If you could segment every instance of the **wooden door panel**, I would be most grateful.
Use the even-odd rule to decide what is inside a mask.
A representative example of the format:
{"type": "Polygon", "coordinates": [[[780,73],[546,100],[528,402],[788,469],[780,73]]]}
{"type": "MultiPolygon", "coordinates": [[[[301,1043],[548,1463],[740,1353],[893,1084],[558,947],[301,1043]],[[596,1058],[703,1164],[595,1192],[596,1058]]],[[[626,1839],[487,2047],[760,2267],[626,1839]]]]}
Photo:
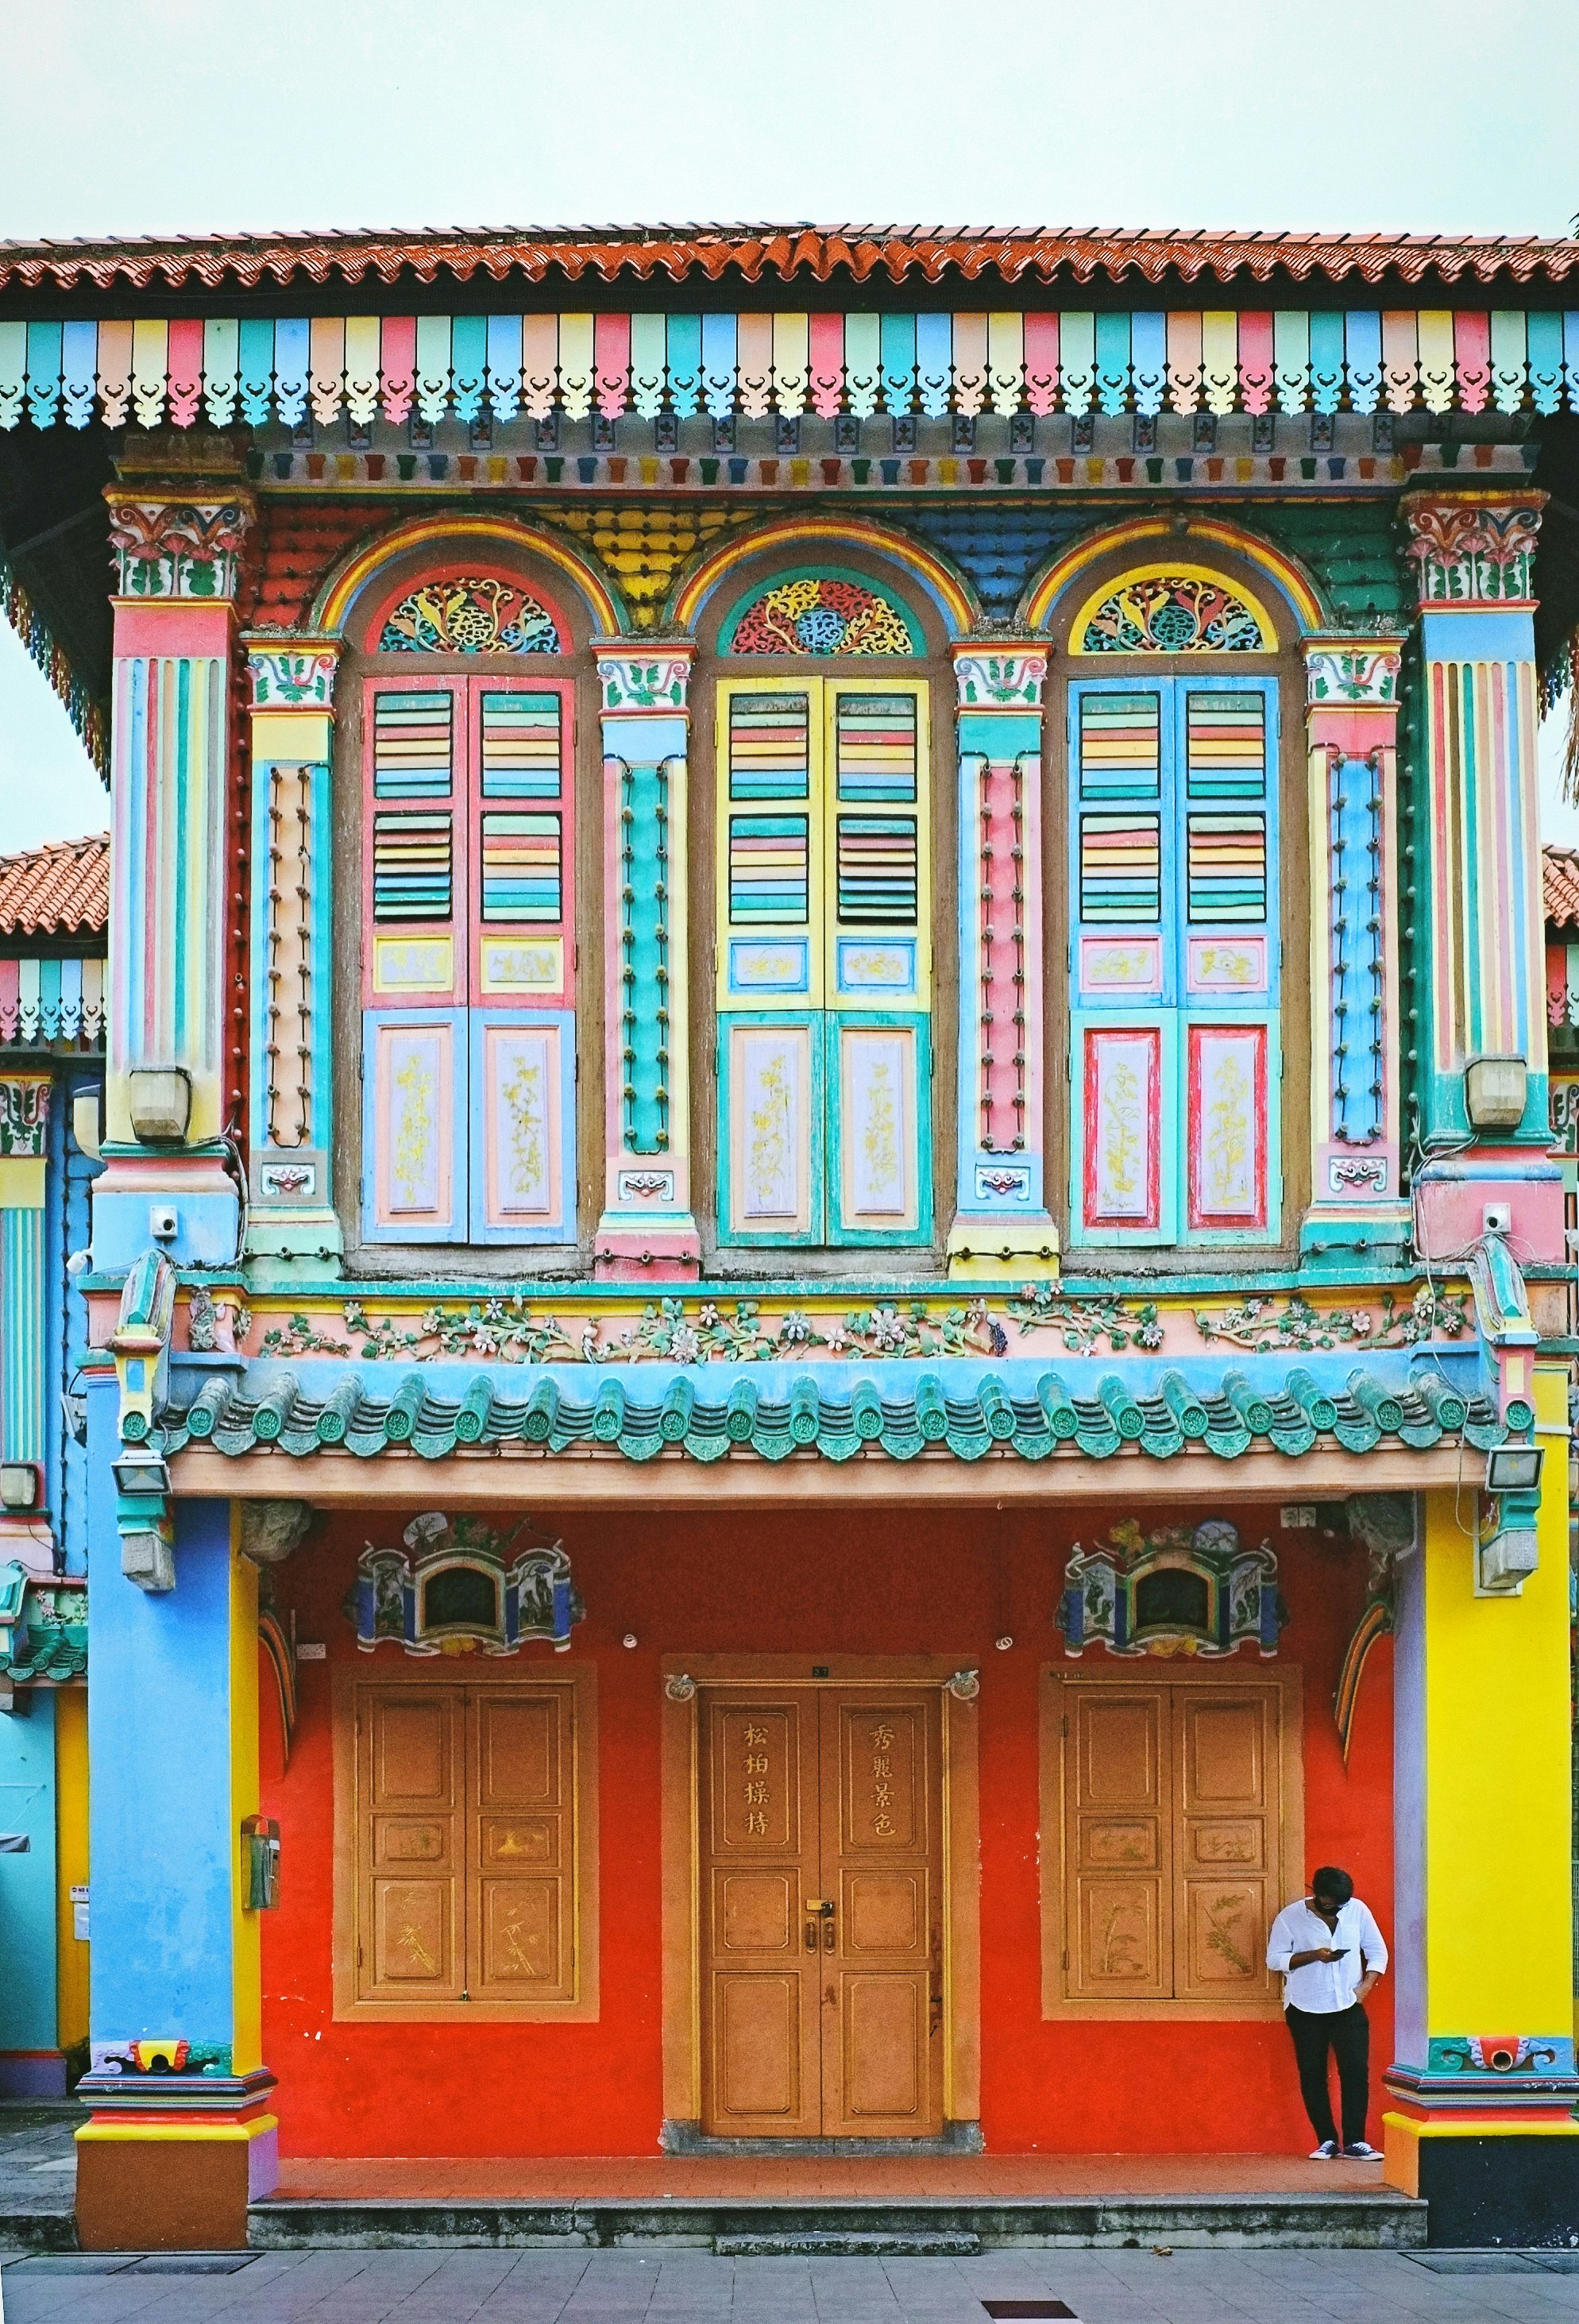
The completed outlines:
{"type": "Polygon", "coordinates": [[[928,2107],[928,1997],[924,1982],[902,1971],[898,1975],[845,1974],[842,1997],[840,2073],[843,2122],[855,2134],[891,2135],[895,2121],[912,2127],[926,2117],[928,2107]]]}
{"type": "Polygon", "coordinates": [[[1065,1967],[1071,1997],[1131,2000],[1162,1997],[1171,1989],[1172,1920],[1167,1905],[1171,1873],[1169,1733],[1164,1687],[1067,1689],[1069,1736],[1066,1748],[1065,1967]]]}
{"type": "Polygon", "coordinates": [[[1264,1957],[1280,1841],[1279,1701],[1272,1687],[1226,1683],[1221,1688],[1176,1688],[1173,1711],[1179,1798],[1178,1833],[1179,1877],[1174,1902],[1177,1998],[1231,2000],[1264,1996],[1271,1989],[1264,1957]]]}
{"type": "Polygon", "coordinates": [[[701,1721],[704,2068],[703,2126],[715,2135],[816,2135],[820,2117],[817,2014],[821,1932],[817,1831],[817,1737],[799,1699],[741,1700],[705,1698],[701,1721]]]}
{"type": "Polygon", "coordinates": [[[358,1791],[366,1809],[357,1869],[356,1997],[417,2002],[457,1999],[464,1993],[462,1799],[464,1791],[464,1732],[453,1691],[367,1690],[359,1706],[356,1726],[358,1791]]]}
{"type": "Polygon", "coordinates": [[[722,1953],[771,1951],[789,1957],[796,1949],[796,1926],[803,1908],[794,1894],[797,1884],[790,1871],[756,1874],[724,1875],[717,1886],[721,1909],[719,1947],[722,1953]]]}
{"type": "Polygon", "coordinates": [[[470,1839],[467,1989],[476,2000],[568,2000],[575,1992],[574,1925],[576,1870],[573,1700],[568,1686],[519,1686],[469,1692],[475,1775],[470,1839]]]}
{"type": "Polygon", "coordinates": [[[815,2128],[815,2092],[807,2089],[803,2073],[801,1980],[798,1971],[780,1975],[720,1976],[716,1978],[716,2128],[721,2135],[748,2135],[805,2133],[808,2116],[815,2128]]]}
{"type": "Polygon", "coordinates": [[[899,1871],[890,1874],[847,1874],[844,1885],[845,1927],[843,1932],[843,1950],[853,1959],[885,1954],[914,1954],[926,1950],[928,1924],[928,1884],[923,1874],[899,1871]]]}
{"type": "Polygon", "coordinates": [[[823,1893],[836,1903],[832,1945],[822,1956],[823,2128],[826,2135],[934,2135],[942,2128],[942,1990],[939,1708],[935,1692],[828,1689],[820,1703],[823,1893]]]}

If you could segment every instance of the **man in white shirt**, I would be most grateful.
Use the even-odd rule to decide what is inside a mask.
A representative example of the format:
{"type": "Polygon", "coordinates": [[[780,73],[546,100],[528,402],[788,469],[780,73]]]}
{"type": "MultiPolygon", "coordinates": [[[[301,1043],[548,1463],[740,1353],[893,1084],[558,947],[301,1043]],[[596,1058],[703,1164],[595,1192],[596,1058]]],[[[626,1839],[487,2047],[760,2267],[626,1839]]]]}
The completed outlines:
{"type": "Polygon", "coordinates": [[[1266,1965],[1284,1977],[1285,2015],[1294,2044],[1302,2097],[1318,2143],[1310,2159],[1380,2162],[1383,2155],[1364,2138],[1368,2107],[1369,2025],[1362,2004],[1389,1963],[1387,1948],[1369,1907],[1354,1896],[1352,1876],[1337,1867],[1320,1867],[1312,1877],[1312,1895],[1279,1913],[1270,1933],[1266,1965]],[[1337,2058],[1343,2132],[1341,2143],[1334,2126],[1328,2087],[1328,2048],[1337,2058]]]}

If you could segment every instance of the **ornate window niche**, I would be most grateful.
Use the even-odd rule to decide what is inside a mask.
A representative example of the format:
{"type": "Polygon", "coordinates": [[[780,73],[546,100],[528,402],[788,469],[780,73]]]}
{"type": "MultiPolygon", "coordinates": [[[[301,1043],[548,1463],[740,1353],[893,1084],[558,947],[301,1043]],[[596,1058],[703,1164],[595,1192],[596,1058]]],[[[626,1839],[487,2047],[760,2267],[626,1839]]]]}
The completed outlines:
{"type": "Polygon", "coordinates": [[[1193,1526],[1167,1526],[1146,1534],[1134,1519],[1119,1520],[1106,1538],[1086,1550],[1075,1544],[1056,1616],[1071,1659],[1095,1644],[1120,1656],[1233,1656],[1243,1644],[1254,1645],[1262,1657],[1273,1657],[1287,1615],[1279,1590],[1277,1558],[1269,1543],[1246,1548],[1231,1521],[1214,1517],[1193,1526]]]}
{"type": "Polygon", "coordinates": [[[504,1538],[478,1519],[430,1511],[404,1528],[402,1548],[366,1546],[357,1564],[357,1577],[345,1609],[356,1627],[358,1647],[368,1654],[389,1642],[417,1656],[480,1653],[494,1656],[515,1655],[525,1643],[545,1640],[560,1653],[570,1648],[573,1625],[584,1618],[585,1609],[573,1583],[569,1561],[561,1542],[537,1543],[511,1556],[517,1536],[504,1538]]]}

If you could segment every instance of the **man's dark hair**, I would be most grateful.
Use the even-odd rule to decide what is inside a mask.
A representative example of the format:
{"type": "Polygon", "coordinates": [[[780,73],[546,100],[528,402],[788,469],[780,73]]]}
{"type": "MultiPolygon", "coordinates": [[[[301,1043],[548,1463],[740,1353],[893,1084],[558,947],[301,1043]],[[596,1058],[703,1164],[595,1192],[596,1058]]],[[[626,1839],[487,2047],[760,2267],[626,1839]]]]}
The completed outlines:
{"type": "Polygon", "coordinates": [[[1312,1876],[1311,1893],[1313,1896],[1324,1898],[1341,1906],[1353,1896],[1354,1884],[1352,1877],[1344,1868],[1330,1866],[1317,1867],[1312,1876]]]}

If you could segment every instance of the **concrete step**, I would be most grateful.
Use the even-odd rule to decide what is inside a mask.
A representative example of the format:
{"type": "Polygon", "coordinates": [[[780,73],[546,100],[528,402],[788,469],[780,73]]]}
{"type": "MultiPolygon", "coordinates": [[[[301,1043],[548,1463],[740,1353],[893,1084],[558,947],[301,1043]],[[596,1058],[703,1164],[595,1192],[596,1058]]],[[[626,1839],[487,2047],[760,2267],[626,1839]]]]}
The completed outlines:
{"type": "Polygon", "coordinates": [[[1388,2190],[1363,2193],[1111,2195],[1058,2198],[792,2199],[682,2198],[459,2201],[325,2199],[265,2200],[249,2211],[249,2242],[254,2248],[350,2247],[691,2247],[733,2254],[857,2252],[892,2256],[1066,2246],[1101,2248],[1274,2248],[1281,2246],[1415,2250],[1427,2244],[1427,2205],[1388,2190]]]}

